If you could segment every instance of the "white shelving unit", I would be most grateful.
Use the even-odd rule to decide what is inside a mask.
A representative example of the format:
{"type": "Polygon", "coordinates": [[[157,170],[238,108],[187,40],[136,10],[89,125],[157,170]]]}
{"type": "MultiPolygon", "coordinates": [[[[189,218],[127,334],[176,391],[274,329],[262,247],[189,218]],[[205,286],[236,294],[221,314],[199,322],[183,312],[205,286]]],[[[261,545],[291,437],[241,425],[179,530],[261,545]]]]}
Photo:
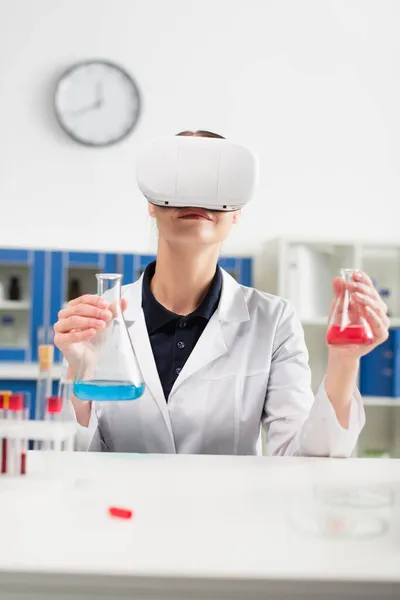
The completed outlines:
{"type": "MultiPolygon", "coordinates": [[[[2,361],[0,363],[0,387],[1,385],[1,380],[36,380],[39,376],[39,368],[38,363],[26,363],[2,361]]],[[[52,373],[53,379],[60,379],[62,372],[62,364],[56,364],[53,366],[52,373]]]]}
{"type": "Polygon", "coordinates": [[[31,306],[31,305],[30,301],[23,300],[19,301],[8,300],[4,300],[0,302],[0,311],[21,311],[30,310],[31,306]]]}
{"type": "Polygon", "coordinates": [[[400,398],[386,397],[379,397],[367,396],[363,398],[364,406],[374,406],[379,407],[377,406],[388,407],[400,407],[400,398]]]}
{"type": "MultiPolygon", "coordinates": [[[[391,245],[384,242],[359,242],[340,240],[310,240],[298,238],[279,238],[267,242],[258,271],[258,288],[289,299],[295,306],[302,322],[309,354],[313,388],[315,392],[325,373],[328,349],[325,338],[329,312],[333,297],[332,286],[332,278],[339,275],[340,268],[356,268],[364,270],[374,281],[378,290],[389,290],[390,294],[385,300],[388,306],[392,327],[400,327],[400,245],[391,245]]],[[[364,397],[367,416],[367,424],[360,438],[358,454],[362,456],[380,452],[395,457],[400,457],[400,398],[372,397],[364,397]]]]}

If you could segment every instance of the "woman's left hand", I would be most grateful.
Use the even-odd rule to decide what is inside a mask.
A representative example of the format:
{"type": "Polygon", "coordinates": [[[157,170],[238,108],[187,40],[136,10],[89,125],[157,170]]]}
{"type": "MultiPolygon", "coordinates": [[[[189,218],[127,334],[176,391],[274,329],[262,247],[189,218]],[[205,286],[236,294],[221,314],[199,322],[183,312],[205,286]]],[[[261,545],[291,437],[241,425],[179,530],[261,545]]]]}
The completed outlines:
{"type": "MultiPolygon", "coordinates": [[[[330,351],[335,353],[350,355],[354,358],[360,358],[387,340],[389,333],[389,329],[390,323],[387,314],[388,308],[379,295],[368,275],[361,271],[356,271],[353,278],[353,282],[347,284],[349,290],[352,294],[352,301],[356,303],[360,306],[362,315],[368,323],[374,336],[370,343],[362,345],[340,345],[330,346],[330,351]]],[[[331,312],[332,313],[336,299],[339,297],[345,283],[340,277],[333,280],[333,287],[336,298],[332,305],[331,312]]]]}

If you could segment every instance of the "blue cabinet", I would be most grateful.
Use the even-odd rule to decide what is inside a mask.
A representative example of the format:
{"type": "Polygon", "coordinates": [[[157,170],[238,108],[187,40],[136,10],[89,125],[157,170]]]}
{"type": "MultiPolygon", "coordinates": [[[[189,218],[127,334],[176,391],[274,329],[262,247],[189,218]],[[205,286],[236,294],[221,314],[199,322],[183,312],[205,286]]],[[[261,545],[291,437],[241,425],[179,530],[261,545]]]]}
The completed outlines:
{"type": "MultiPolygon", "coordinates": [[[[148,254],[143,255],[84,252],[33,250],[25,249],[0,249],[0,361],[31,363],[37,362],[37,348],[40,343],[52,343],[53,335],[53,325],[57,320],[59,311],[70,299],[86,293],[97,293],[97,287],[95,275],[100,272],[119,272],[123,274],[123,283],[127,284],[137,280],[149,263],[155,260],[155,256],[148,254]]],[[[239,282],[248,286],[252,286],[252,258],[220,257],[219,264],[239,282]]],[[[59,362],[62,357],[56,348],[54,361],[59,362]]]]}
{"type": "Polygon", "coordinates": [[[400,397],[400,328],[390,330],[389,336],[388,340],[373,350],[361,359],[360,366],[360,393],[365,396],[373,396],[400,397]]]}
{"type": "Polygon", "coordinates": [[[122,273],[123,277],[123,284],[125,285],[133,282],[137,280],[141,275],[145,269],[148,264],[155,260],[155,255],[140,255],[124,254],[119,257],[118,264],[119,268],[118,272],[122,273]]]}
{"type": "MultiPolygon", "coordinates": [[[[32,363],[38,361],[37,348],[40,343],[51,343],[53,337],[52,330],[59,311],[76,291],[84,293],[96,293],[96,283],[95,274],[99,272],[115,272],[117,268],[117,254],[112,254],[85,252],[72,252],[14,249],[0,249],[0,361],[32,363]]],[[[60,359],[59,351],[56,351],[56,360],[60,359]]]]}
{"type": "MultiPolygon", "coordinates": [[[[97,294],[96,274],[103,272],[111,273],[117,271],[117,255],[113,254],[89,252],[81,252],[57,251],[51,253],[51,277],[50,308],[48,319],[45,326],[51,329],[53,325],[57,320],[59,311],[70,300],[86,293],[97,294]]],[[[61,356],[57,348],[55,351],[55,358],[56,362],[61,361],[61,356]]]]}
{"type": "Polygon", "coordinates": [[[252,259],[244,257],[245,258],[235,257],[220,257],[219,262],[220,266],[226,271],[239,283],[245,286],[251,287],[253,284],[252,259]]]}
{"type": "Polygon", "coordinates": [[[9,249],[0,249],[0,283],[1,287],[0,308],[0,361],[26,362],[37,361],[37,354],[38,336],[45,323],[50,300],[49,269],[51,256],[50,252],[44,251],[9,249]]]}

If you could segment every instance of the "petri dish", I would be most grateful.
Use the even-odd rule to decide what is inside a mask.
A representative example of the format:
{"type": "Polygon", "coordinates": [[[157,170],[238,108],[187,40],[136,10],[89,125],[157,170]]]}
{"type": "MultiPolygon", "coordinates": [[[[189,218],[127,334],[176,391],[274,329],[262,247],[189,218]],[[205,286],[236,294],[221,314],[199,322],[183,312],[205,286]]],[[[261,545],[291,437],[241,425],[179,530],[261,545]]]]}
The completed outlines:
{"type": "Polygon", "coordinates": [[[373,509],[378,508],[388,507],[393,505],[395,500],[395,493],[392,488],[384,486],[361,486],[363,487],[339,488],[319,487],[315,488],[315,495],[316,499],[323,503],[331,506],[344,507],[373,509]]]}
{"type": "Polygon", "coordinates": [[[368,539],[384,535],[388,529],[388,525],[386,520],[377,517],[369,516],[354,516],[344,515],[337,513],[330,513],[326,514],[309,511],[300,511],[290,514],[288,519],[291,527],[301,534],[329,539],[368,539]]]}

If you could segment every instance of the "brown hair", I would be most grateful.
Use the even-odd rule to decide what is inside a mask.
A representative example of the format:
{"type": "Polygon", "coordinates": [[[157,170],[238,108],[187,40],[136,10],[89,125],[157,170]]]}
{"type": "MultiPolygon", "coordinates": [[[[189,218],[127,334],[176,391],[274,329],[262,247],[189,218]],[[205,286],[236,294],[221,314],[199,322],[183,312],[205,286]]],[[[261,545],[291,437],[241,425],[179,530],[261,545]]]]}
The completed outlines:
{"type": "Polygon", "coordinates": [[[175,135],[180,136],[202,137],[225,139],[222,135],[205,130],[185,130],[175,135]]]}

